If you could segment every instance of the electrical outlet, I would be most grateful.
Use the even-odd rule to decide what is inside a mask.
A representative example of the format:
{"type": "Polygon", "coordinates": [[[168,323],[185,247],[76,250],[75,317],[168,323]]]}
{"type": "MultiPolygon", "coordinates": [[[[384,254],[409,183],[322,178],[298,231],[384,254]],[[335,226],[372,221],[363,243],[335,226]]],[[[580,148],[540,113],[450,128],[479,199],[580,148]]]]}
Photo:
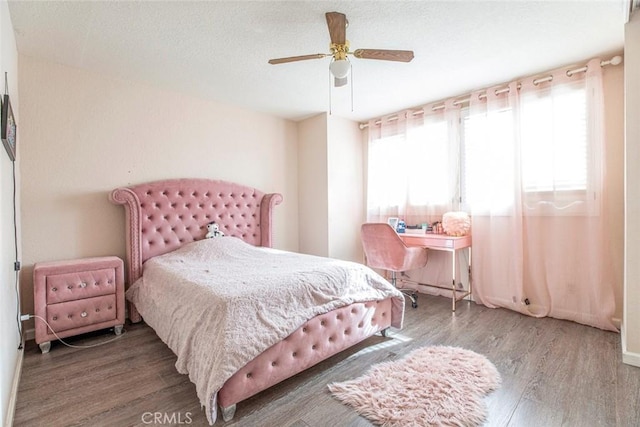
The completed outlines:
{"type": "Polygon", "coordinates": [[[31,316],[29,314],[25,314],[20,316],[20,320],[23,321],[29,320],[31,316]]]}

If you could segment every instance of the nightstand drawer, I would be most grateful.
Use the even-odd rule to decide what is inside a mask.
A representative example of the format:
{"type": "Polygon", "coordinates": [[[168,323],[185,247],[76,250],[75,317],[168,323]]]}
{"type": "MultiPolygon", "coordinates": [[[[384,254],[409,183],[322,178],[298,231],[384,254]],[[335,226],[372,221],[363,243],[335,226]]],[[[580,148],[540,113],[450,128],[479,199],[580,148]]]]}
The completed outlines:
{"type": "Polygon", "coordinates": [[[72,272],[61,274],[54,274],[46,276],[47,304],[52,304],[112,294],[116,292],[115,268],[107,268],[98,270],[88,271],[72,272]]]}
{"type": "Polygon", "coordinates": [[[116,319],[117,315],[116,304],[116,294],[102,296],[48,305],[46,309],[47,313],[46,317],[49,324],[56,332],[104,322],[116,319]]]}

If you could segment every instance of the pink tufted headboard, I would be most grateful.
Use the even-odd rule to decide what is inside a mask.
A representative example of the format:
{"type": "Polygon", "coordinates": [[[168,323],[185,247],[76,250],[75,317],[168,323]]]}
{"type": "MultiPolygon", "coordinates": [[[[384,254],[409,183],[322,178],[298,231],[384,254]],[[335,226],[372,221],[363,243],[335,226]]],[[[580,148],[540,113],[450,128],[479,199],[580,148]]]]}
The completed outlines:
{"type": "Polygon", "coordinates": [[[219,224],[220,228],[226,235],[239,237],[253,245],[270,247],[272,243],[272,208],[283,200],[279,193],[266,194],[254,188],[219,180],[197,179],[172,179],[119,188],[111,192],[110,199],[113,203],[125,205],[126,219],[127,283],[131,284],[141,276],[143,263],[150,258],[176,249],[187,243],[204,238],[207,231],[206,225],[213,221],[219,224]]]}

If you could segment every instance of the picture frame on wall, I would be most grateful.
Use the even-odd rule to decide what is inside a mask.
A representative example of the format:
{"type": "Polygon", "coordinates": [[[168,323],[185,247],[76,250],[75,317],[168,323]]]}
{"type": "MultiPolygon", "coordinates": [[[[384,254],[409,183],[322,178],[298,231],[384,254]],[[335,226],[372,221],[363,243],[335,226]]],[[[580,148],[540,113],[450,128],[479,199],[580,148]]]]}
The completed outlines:
{"type": "Polygon", "coordinates": [[[17,128],[10,102],[9,95],[3,95],[2,105],[0,113],[0,139],[2,139],[3,144],[11,161],[15,161],[16,155],[16,140],[17,128]]]}

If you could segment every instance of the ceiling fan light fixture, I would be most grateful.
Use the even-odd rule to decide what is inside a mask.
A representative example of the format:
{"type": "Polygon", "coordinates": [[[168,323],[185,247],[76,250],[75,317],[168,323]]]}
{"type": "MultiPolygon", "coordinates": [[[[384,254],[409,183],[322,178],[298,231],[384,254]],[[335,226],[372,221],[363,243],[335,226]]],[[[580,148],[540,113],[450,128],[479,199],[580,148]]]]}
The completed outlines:
{"type": "Polygon", "coordinates": [[[339,60],[333,60],[330,65],[330,71],[335,78],[340,79],[344,79],[349,73],[351,67],[350,62],[346,59],[341,59],[339,60]]]}

